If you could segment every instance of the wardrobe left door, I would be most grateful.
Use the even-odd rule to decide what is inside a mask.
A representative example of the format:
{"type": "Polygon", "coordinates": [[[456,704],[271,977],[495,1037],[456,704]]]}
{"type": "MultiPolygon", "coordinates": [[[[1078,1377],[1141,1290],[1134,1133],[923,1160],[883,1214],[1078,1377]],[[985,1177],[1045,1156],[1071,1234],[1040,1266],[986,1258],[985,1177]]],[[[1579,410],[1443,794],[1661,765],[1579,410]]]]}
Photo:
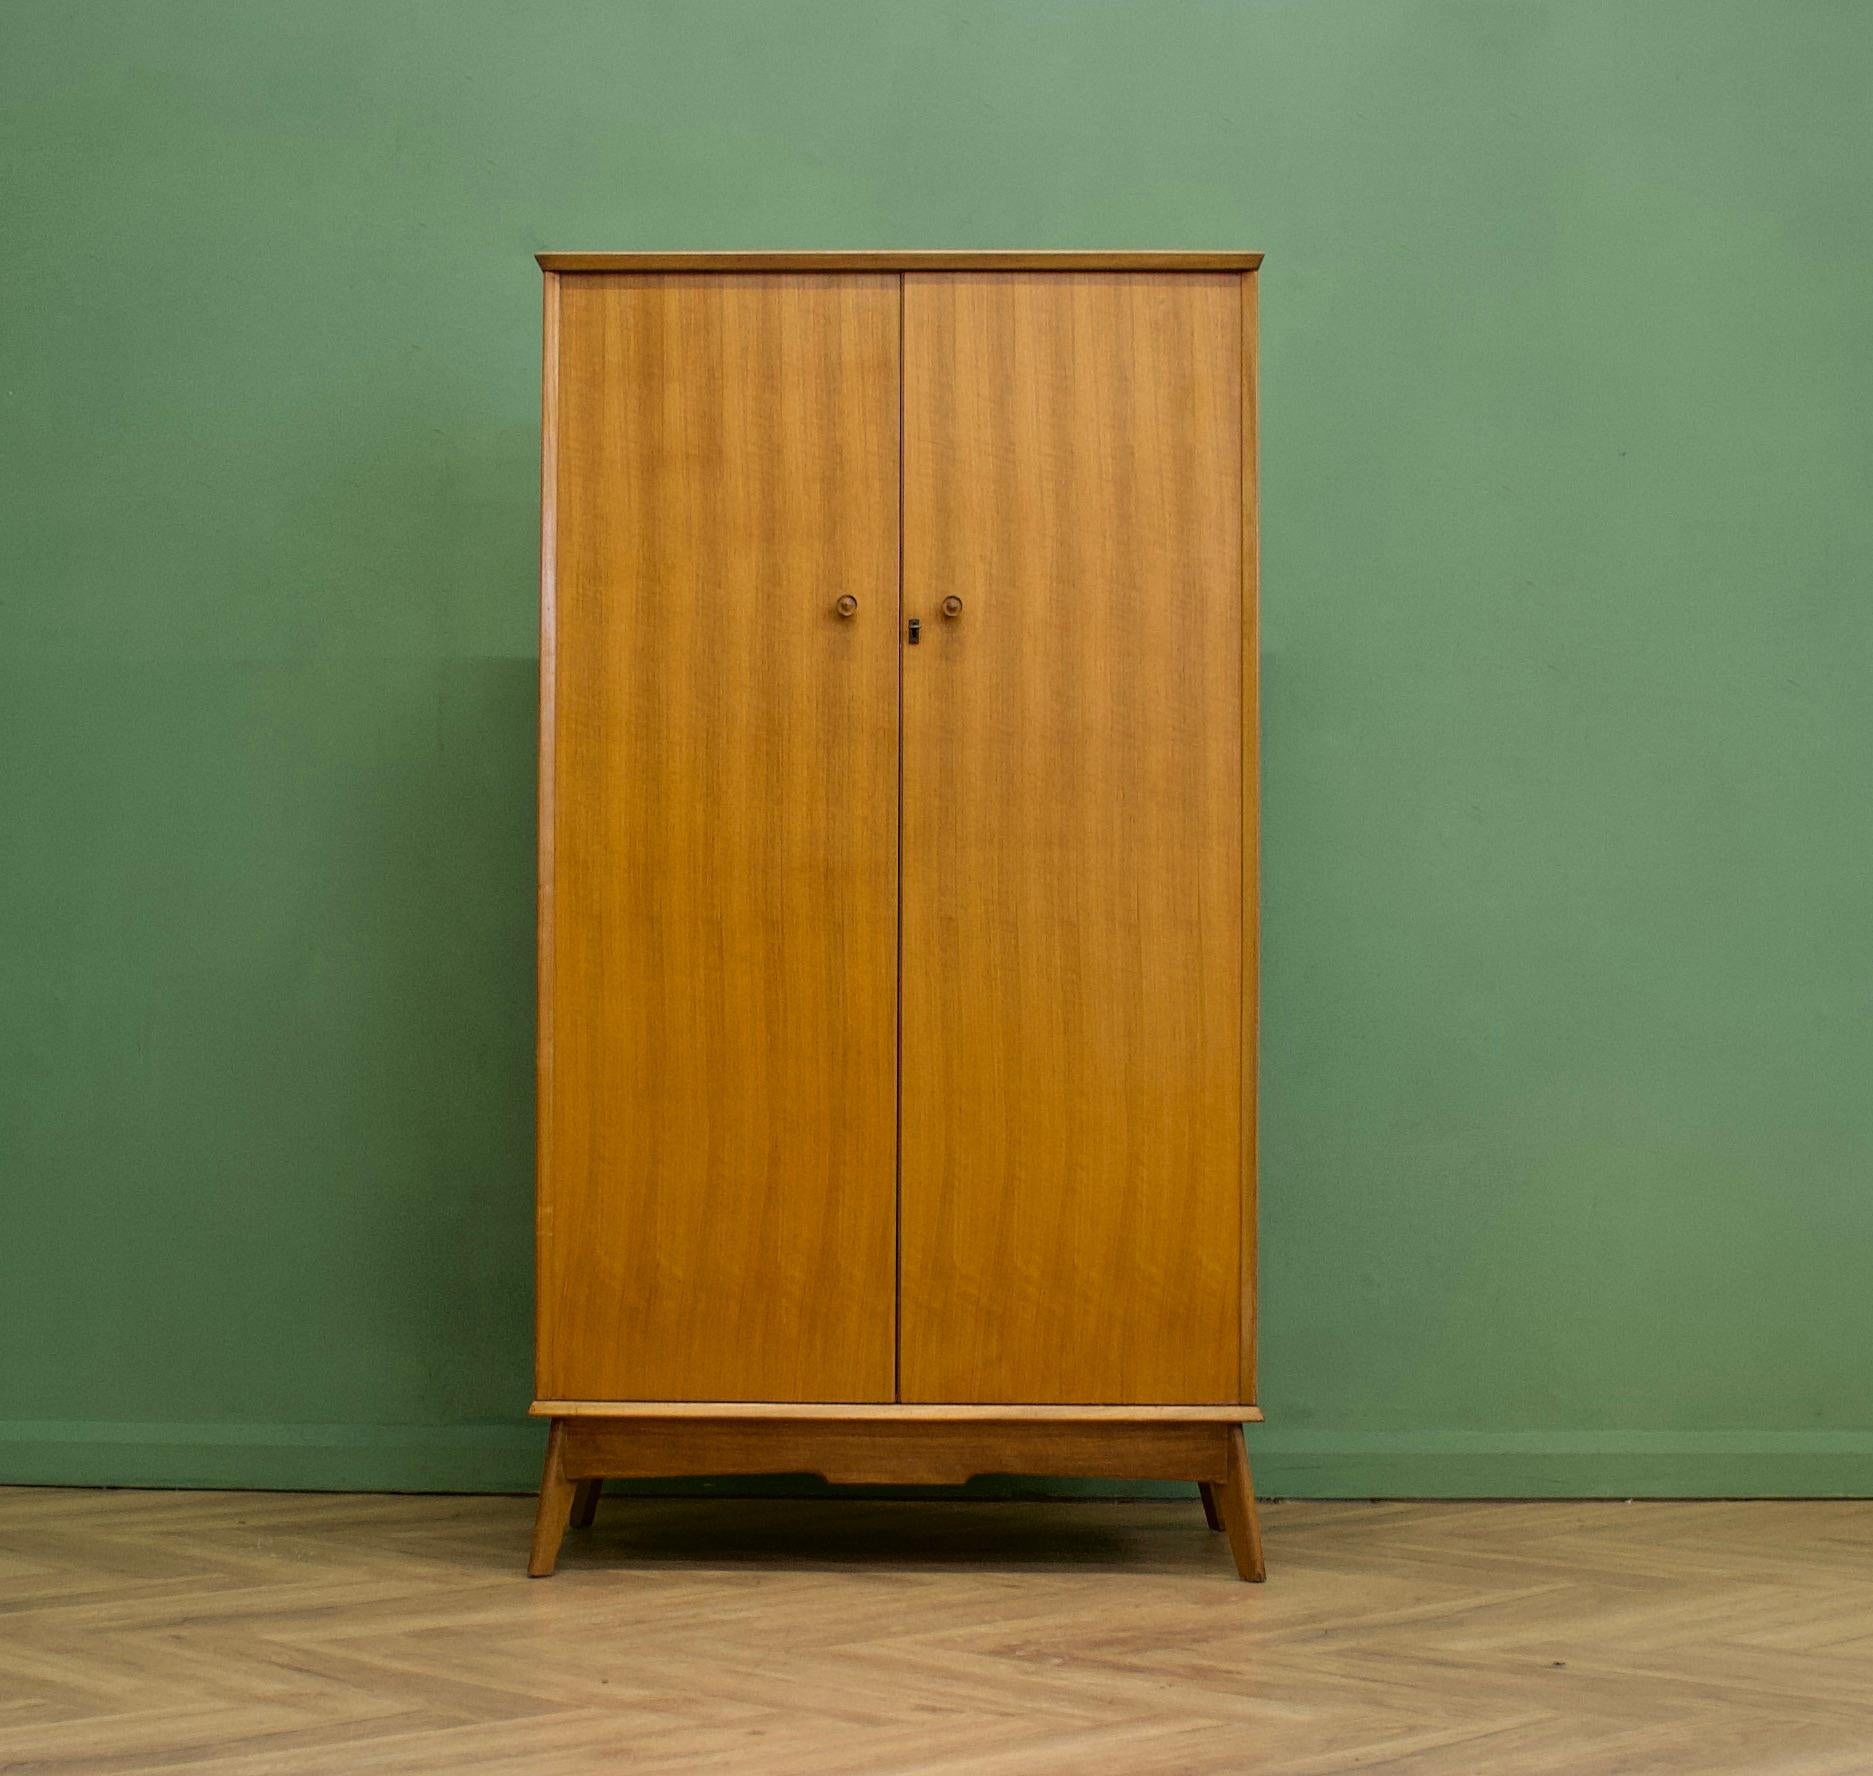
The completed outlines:
{"type": "Polygon", "coordinates": [[[890,1401],[895,1392],[899,286],[895,276],[548,274],[542,752],[537,1393],[542,1400],[890,1401]]]}

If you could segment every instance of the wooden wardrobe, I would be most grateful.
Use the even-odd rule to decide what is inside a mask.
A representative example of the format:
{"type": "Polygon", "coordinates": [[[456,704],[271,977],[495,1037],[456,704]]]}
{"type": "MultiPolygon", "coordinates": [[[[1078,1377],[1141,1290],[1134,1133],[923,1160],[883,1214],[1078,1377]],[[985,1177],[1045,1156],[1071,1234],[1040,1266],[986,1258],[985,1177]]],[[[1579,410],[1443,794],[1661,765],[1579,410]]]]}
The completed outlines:
{"type": "Polygon", "coordinates": [[[1196,1481],[1244,1579],[1264,1572],[1242,1427],[1255,1408],[1256,255],[1207,253],[545,254],[536,1403],[551,1428],[530,1571],[551,1573],[567,1521],[589,1522],[602,1478],[807,1472],[845,1483],[956,1482],[983,1472],[1196,1481]]]}

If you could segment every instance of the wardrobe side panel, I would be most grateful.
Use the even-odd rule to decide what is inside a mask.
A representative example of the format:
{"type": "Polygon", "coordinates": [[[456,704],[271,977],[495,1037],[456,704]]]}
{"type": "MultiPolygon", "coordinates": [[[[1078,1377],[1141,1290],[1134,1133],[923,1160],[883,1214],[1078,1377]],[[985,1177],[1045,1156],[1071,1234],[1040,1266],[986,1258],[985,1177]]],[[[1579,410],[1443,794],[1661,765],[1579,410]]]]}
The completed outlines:
{"type": "Polygon", "coordinates": [[[1242,321],[1241,404],[1242,448],[1242,520],[1243,874],[1242,1108],[1241,1357],[1239,1399],[1254,1404],[1258,1395],[1257,1367],[1259,1322],[1258,1112],[1260,928],[1259,473],[1258,381],[1259,368],[1258,275],[1252,269],[1239,277],[1242,321]]]}

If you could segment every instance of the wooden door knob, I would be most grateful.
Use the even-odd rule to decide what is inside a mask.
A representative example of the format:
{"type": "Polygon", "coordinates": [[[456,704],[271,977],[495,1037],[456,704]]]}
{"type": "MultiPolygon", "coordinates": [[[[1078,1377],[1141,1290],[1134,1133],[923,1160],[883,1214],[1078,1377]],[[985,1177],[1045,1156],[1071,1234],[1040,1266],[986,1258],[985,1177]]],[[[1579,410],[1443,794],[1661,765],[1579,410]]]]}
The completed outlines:
{"type": "Polygon", "coordinates": [[[835,609],[838,615],[845,618],[850,618],[855,614],[858,608],[858,599],[853,595],[847,594],[839,597],[836,602],[835,609]]]}
{"type": "Polygon", "coordinates": [[[948,618],[957,618],[963,611],[963,602],[960,596],[952,594],[945,597],[942,602],[941,609],[944,616],[948,618]]]}

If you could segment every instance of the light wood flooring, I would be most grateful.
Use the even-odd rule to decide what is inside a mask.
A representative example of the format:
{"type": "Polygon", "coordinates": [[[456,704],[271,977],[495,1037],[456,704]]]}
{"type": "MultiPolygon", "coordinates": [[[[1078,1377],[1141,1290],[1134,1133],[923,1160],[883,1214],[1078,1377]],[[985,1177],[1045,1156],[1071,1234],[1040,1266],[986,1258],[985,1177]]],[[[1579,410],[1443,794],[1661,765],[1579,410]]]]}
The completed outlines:
{"type": "Polygon", "coordinates": [[[1265,1507],[1269,1583],[1241,1585],[1193,1496],[1188,1503],[603,1501],[596,1527],[569,1535],[557,1578],[525,1578],[530,1499],[16,1490],[0,1491],[0,1772],[215,1772],[219,1775],[590,1772],[1009,1773],[1139,1776],[1168,1772],[1873,1772],[1873,1503],[1276,1503],[1265,1507]]]}

